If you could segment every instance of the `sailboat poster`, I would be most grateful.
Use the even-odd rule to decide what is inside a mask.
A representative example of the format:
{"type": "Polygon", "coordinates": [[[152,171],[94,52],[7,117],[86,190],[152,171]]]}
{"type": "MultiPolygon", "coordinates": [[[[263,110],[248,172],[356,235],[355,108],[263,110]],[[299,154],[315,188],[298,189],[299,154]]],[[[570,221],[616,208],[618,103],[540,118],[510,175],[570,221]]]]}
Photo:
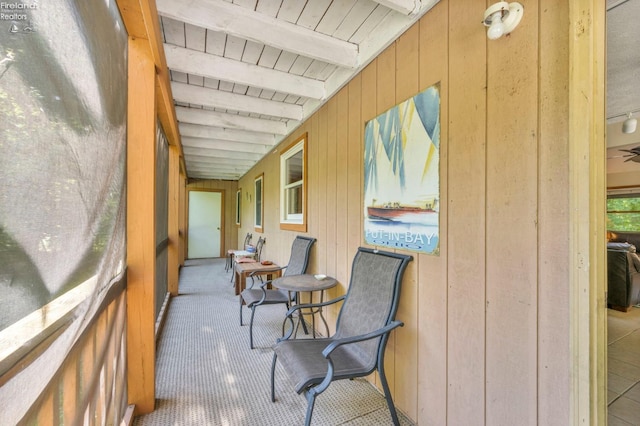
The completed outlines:
{"type": "Polygon", "coordinates": [[[394,107],[366,123],[365,130],[364,173],[364,234],[366,243],[391,249],[402,249],[421,253],[439,255],[439,155],[440,133],[440,105],[439,86],[435,85],[394,107]]]}

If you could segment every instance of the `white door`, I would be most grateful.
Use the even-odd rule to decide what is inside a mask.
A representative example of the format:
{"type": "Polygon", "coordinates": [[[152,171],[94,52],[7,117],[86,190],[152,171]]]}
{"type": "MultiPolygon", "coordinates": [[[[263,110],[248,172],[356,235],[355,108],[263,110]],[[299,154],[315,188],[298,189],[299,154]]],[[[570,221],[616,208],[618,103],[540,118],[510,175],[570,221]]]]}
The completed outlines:
{"type": "Polygon", "coordinates": [[[218,192],[198,191],[189,191],[188,237],[188,250],[187,254],[189,259],[202,258],[221,257],[220,249],[221,235],[222,193],[218,192]]]}

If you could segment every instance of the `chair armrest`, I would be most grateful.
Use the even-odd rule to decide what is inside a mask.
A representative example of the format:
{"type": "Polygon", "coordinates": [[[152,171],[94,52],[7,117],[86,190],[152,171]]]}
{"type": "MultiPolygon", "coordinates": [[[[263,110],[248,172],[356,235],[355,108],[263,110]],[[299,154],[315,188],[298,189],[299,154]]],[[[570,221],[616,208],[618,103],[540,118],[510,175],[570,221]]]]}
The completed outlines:
{"type": "Polygon", "coordinates": [[[385,334],[400,326],[404,326],[404,323],[400,321],[393,321],[386,326],[372,332],[361,335],[353,336],[345,338],[335,340],[331,343],[324,349],[322,353],[325,358],[329,358],[331,353],[338,347],[342,345],[354,343],[375,338],[385,334]]]}
{"type": "Polygon", "coordinates": [[[320,303],[298,304],[290,308],[285,315],[286,317],[290,316],[297,310],[308,308],[324,307],[329,305],[334,304],[345,299],[346,295],[341,296],[331,300],[320,303]]]}
{"type": "Polygon", "coordinates": [[[291,327],[288,331],[287,334],[282,337],[277,339],[277,343],[278,342],[290,339],[295,329],[295,326],[293,318],[293,313],[298,310],[308,308],[317,308],[326,306],[334,304],[343,300],[347,297],[345,294],[334,299],[320,303],[298,304],[290,308],[285,315],[285,318],[283,322],[283,330],[288,319],[291,323],[291,327]]]}

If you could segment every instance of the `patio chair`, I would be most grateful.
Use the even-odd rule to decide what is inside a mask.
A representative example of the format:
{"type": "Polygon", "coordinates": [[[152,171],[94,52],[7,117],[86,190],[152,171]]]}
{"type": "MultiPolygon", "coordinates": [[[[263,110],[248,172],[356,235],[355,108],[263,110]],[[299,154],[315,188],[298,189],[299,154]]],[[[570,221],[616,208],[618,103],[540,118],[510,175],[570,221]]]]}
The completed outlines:
{"type": "Polygon", "coordinates": [[[246,248],[250,243],[252,239],[252,234],[248,232],[245,237],[244,242],[242,248],[237,250],[233,249],[229,249],[227,252],[226,262],[225,267],[225,271],[229,271],[231,269],[233,272],[233,264],[235,256],[235,253],[239,251],[244,251],[246,248]]]}
{"type": "MultiPolygon", "coordinates": [[[[276,289],[269,289],[270,280],[259,283],[258,288],[254,288],[256,282],[252,282],[251,286],[242,291],[239,297],[240,307],[240,325],[243,326],[243,320],[242,313],[244,304],[251,309],[251,316],[249,326],[250,348],[254,349],[253,338],[253,325],[256,307],[264,305],[283,304],[288,308],[290,307],[290,297],[287,291],[276,289]]],[[[301,236],[297,236],[292,243],[290,258],[287,265],[280,267],[274,267],[273,271],[284,270],[283,276],[305,274],[308,265],[310,249],[317,239],[301,236]]]]}
{"type": "Polygon", "coordinates": [[[287,313],[287,318],[291,323],[291,331],[275,344],[271,373],[271,399],[275,403],[275,388],[274,381],[276,365],[278,358],[298,393],[304,393],[308,403],[305,421],[306,426],[310,425],[316,397],[328,388],[332,381],[367,376],[377,369],[394,426],[400,425],[384,371],[384,351],[390,332],[404,323],[394,320],[398,305],[402,278],[408,262],[412,260],[411,256],[363,248],[359,248],[353,261],[350,284],[346,295],[323,303],[295,305],[287,313]],[[293,316],[296,310],[322,307],[344,301],[337,318],[336,331],[332,337],[317,339],[292,339],[293,329],[293,316]]]}

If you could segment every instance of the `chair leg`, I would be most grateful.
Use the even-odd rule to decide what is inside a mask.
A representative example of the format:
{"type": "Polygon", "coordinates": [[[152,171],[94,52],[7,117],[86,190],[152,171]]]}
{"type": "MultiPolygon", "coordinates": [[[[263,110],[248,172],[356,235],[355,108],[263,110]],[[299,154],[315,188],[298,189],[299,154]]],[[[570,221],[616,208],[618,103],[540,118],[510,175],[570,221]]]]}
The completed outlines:
{"type": "Polygon", "coordinates": [[[314,407],[315,399],[317,395],[313,390],[312,388],[310,391],[306,391],[305,394],[308,404],[305,419],[305,426],[310,426],[314,407]]]}
{"type": "Polygon", "coordinates": [[[239,304],[240,310],[239,314],[240,322],[240,326],[243,326],[243,311],[242,313],[243,301],[241,294],[239,297],[239,304]]]}
{"type": "Polygon", "coordinates": [[[275,353],[274,353],[272,362],[271,373],[271,401],[273,402],[277,401],[275,399],[275,387],[274,383],[275,377],[275,371],[277,358],[277,354],[275,353]]]}
{"type": "Polygon", "coordinates": [[[394,404],[392,398],[386,378],[383,365],[384,361],[380,359],[378,369],[380,380],[384,393],[387,404],[391,415],[394,426],[399,426],[400,424],[394,404]]]}
{"type": "Polygon", "coordinates": [[[253,326],[255,311],[256,305],[253,305],[251,308],[251,315],[249,327],[250,339],[250,348],[253,349],[254,349],[253,340],[253,326]]]}

